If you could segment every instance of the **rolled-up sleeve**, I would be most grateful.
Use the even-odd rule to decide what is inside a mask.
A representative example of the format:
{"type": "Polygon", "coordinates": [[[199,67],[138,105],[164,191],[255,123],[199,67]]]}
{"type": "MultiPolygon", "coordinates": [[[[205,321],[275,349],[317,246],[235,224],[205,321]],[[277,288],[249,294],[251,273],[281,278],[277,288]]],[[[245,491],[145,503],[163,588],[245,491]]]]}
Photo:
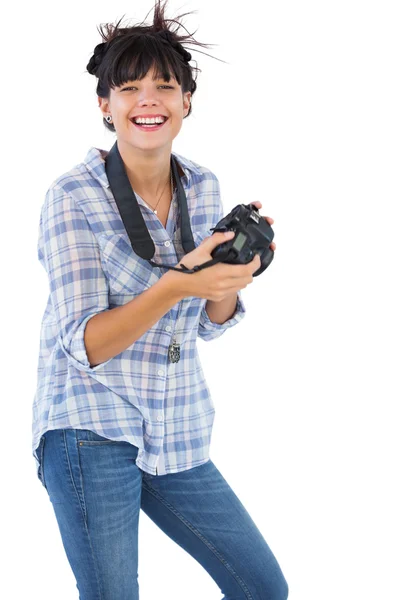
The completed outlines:
{"type": "Polygon", "coordinates": [[[108,295],[109,291],[108,282],[101,265],[100,249],[84,213],[71,196],[58,186],[53,186],[47,191],[45,200],[41,210],[39,229],[38,258],[45,269],[49,280],[51,304],[53,308],[59,334],[58,339],[61,348],[70,363],[80,370],[90,372],[102,369],[112,358],[93,367],[90,366],[84,342],[84,332],[88,320],[98,313],[109,309],[108,295]]]}
{"type": "Polygon", "coordinates": [[[235,311],[235,312],[231,318],[221,324],[215,323],[211,321],[204,306],[201,311],[198,329],[198,336],[205,341],[209,341],[220,337],[226,330],[235,325],[242,320],[245,315],[246,311],[241,295],[241,291],[239,289],[235,311]]]}
{"type": "MultiPolygon", "coordinates": [[[[212,322],[209,317],[206,310],[206,302],[203,307],[200,316],[198,328],[198,337],[206,341],[210,341],[219,337],[228,329],[240,322],[245,315],[246,311],[242,298],[241,289],[238,293],[235,311],[231,318],[221,324],[212,322]]],[[[219,179],[213,174],[214,188],[212,192],[215,202],[216,212],[213,227],[225,216],[225,212],[221,198],[219,179]]]]}

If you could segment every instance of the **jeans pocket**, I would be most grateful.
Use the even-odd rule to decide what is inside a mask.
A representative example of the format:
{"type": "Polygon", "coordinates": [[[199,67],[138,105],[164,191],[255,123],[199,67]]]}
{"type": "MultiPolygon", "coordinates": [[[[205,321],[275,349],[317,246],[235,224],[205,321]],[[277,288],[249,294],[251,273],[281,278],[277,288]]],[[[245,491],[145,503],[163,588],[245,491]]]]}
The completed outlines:
{"type": "Polygon", "coordinates": [[[46,490],[47,491],[46,483],[45,480],[43,466],[44,468],[44,451],[45,439],[44,435],[42,435],[37,451],[38,461],[39,459],[38,473],[38,477],[40,481],[46,490]]]}

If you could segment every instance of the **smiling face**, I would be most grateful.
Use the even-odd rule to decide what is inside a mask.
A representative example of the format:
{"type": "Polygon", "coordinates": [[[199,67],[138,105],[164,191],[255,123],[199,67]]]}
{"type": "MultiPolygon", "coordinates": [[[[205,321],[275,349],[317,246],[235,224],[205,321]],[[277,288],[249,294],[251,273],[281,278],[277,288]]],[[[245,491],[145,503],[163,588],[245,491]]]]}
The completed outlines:
{"type": "Polygon", "coordinates": [[[169,82],[163,79],[153,79],[155,72],[152,67],[143,79],[129,82],[110,90],[110,96],[109,100],[98,96],[99,106],[104,116],[111,115],[116,132],[119,141],[143,150],[150,150],[165,147],[171,148],[173,139],[177,136],[181,128],[183,119],[188,113],[190,106],[190,92],[183,93],[181,87],[172,75],[169,82]],[[140,127],[133,123],[133,118],[142,115],[162,115],[168,118],[162,125],[155,128],[140,127]]]}

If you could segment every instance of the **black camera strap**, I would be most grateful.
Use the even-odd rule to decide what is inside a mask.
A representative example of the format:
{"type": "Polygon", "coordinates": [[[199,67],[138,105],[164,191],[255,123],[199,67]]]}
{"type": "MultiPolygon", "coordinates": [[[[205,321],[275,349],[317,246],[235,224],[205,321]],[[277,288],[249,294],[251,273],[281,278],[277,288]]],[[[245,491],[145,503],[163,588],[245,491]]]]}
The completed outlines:
{"type": "MultiPolygon", "coordinates": [[[[139,256],[149,262],[152,266],[163,267],[186,273],[193,273],[222,261],[219,259],[213,259],[191,269],[185,267],[177,268],[170,265],[152,262],[155,252],[155,247],[145,222],[135,195],[126,172],[125,167],[116,142],[115,142],[105,159],[105,167],[108,180],[125,228],[130,240],[133,251],[139,256]]],[[[182,246],[186,254],[195,249],[195,245],[191,228],[186,195],[179,175],[175,158],[171,155],[171,166],[174,178],[177,185],[177,195],[181,221],[182,246]]]]}

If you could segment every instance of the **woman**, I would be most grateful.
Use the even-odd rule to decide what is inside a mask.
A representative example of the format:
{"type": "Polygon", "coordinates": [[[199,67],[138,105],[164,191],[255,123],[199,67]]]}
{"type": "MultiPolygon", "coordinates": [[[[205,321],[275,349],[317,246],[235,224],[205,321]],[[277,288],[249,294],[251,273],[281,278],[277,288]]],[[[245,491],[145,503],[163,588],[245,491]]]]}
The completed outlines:
{"type": "MultiPolygon", "coordinates": [[[[247,511],[208,456],[215,410],[196,350],[197,335],[208,341],[218,337],[244,317],[245,309],[239,292],[250,283],[261,262],[258,255],[247,265],[216,264],[190,275],[154,266],[133,251],[107,176],[108,151],[92,147],[84,160],[51,184],[41,211],[38,256],[49,277],[50,293],[42,324],[37,388],[33,408],[33,452],[37,462],[37,473],[52,503],[67,556],[76,579],[81,600],[138,600],[138,528],[140,508],[175,542],[191,554],[208,572],[225,594],[225,599],[286,600],[289,590],[277,561],[247,511]]],[[[152,26],[108,27],[86,68],[98,78],[97,95],[106,127],[116,133],[115,153],[121,161],[155,247],[154,261],[177,268],[190,268],[210,260],[213,248],[227,240],[222,233],[209,234],[224,214],[216,176],[206,168],[171,151],[173,141],[191,110],[191,98],[196,88],[189,54],[180,43],[178,33],[169,30],[162,5],[156,1],[152,26]],[[195,249],[184,254],[176,189],[178,182],[186,194],[195,249]],[[180,182],[173,180],[172,159],[176,161],[180,182]]]]}

